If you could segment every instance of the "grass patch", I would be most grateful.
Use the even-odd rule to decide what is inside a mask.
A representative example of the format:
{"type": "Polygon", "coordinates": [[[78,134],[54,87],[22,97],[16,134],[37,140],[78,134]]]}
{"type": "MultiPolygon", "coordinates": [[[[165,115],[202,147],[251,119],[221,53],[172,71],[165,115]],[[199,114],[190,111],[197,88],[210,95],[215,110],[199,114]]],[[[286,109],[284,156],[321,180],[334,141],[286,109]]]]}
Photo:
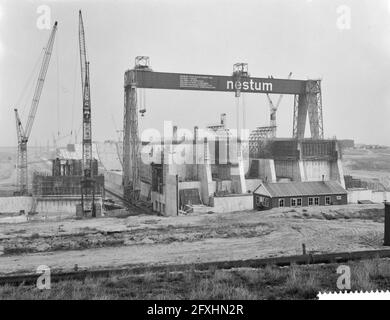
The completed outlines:
{"type": "MultiPolygon", "coordinates": [[[[222,270],[212,267],[203,271],[196,270],[194,264],[184,271],[167,269],[161,272],[148,271],[140,275],[132,274],[128,272],[110,275],[106,277],[87,278],[83,280],[67,280],[52,284],[52,289],[41,291],[34,286],[23,285],[19,286],[0,286],[0,299],[139,299],[220,299],[224,300],[239,299],[249,300],[254,299],[315,299],[319,291],[337,291],[337,272],[338,264],[328,264],[326,265],[293,266],[285,267],[267,266],[263,268],[240,268],[229,270],[222,270]]],[[[386,290],[390,284],[390,259],[374,259],[357,262],[344,263],[350,266],[352,290],[386,290]]]]}

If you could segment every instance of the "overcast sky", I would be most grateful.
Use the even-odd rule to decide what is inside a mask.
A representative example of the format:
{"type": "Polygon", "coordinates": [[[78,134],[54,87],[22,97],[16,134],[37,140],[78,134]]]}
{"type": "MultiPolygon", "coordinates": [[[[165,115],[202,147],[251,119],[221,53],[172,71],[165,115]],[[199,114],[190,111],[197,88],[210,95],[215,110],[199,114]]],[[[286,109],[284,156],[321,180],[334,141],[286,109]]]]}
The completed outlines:
{"type": "MultiPolygon", "coordinates": [[[[390,6],[388,0],[270,0],[248,1],[197,0],[57,1],[0,0],[0,146],[16,146],[16,132],[13,108],[19,108],[25,124],[39,69],[38,59],[51,31],[37,28],[37,21],[41,14],[36,12],[39,6],[48,5],[51,10],[51,22],[58,20],[59,24],[52,57],[30,140],[30,145],[44,145],[56,135],[65,136],[79,129],[81,121],[81,92],[78,44],[78,9],[83,11],[88,56],[90,63],[93,138],[100,141],[117,138],[116,130],[123,127],[123,78],[125,70],[133,67],[137,55],[149,55],[152,68],[157,71],[229,75],[235,62],[248,62],[251,76],[286,78],[291,70],[295,79],[322,79],[324,123],[325,137],[352,138],[358,142],[390,145],[390,6]],[[347,9],[351,12],[350,29],[348,25],[347,9]]],[[[219,115],[225,111],[229,127],[235,127],[235,102],[233,93],[146,90],[146,115],[140,119],[140,128],[162,128],[162,120],[170,120],[182,127],[191,129],[195,125],[202,126],[219,121],[219,115]]],[[[248,94],[246,100],[247,125],[249,129],[268,124],[269,114],[267,99],[263,94],[248,94]]],[[[290,137],[292,133],[293,100],[291,96],[285,96],[278,113],[279,137],[290,137]]],[[[69,137],[62,141],[68,143],[69,137]]]]}

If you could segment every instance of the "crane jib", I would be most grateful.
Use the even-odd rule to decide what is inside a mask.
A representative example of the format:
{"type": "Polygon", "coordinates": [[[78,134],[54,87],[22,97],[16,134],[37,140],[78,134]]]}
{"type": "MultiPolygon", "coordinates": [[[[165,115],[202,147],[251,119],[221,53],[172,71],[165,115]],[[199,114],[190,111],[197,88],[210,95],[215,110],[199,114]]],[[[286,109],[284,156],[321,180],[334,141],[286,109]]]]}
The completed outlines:
{"type": "Polygon", "coordinates": [[[55,22],[48,41],[47,45],[46,45],[42,63],[40,70],[33,97],[25,129],[24,130],[17,109],[15,109],[16,126],[18,139],[17,170],[17,182],[18,192],[20,195],[24,195],[28,194],[28,184],[27,149],[27,144],[32,128],[41,96],[43,87],[49,64],[54,43],[58,23],[55,22]]]}

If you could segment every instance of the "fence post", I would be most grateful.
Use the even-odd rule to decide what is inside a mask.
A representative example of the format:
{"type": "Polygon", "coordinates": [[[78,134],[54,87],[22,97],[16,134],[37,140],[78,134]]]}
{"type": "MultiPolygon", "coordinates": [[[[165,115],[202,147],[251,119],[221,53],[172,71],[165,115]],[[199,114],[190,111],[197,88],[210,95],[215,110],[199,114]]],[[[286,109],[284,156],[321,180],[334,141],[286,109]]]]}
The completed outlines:
{"type": "Polygon", "coordinates": [[[390,246],[390,202],[386,202],[386,201],[384,202],[385,208],[385,215],[384,232],[384,246],[390,246]]]}

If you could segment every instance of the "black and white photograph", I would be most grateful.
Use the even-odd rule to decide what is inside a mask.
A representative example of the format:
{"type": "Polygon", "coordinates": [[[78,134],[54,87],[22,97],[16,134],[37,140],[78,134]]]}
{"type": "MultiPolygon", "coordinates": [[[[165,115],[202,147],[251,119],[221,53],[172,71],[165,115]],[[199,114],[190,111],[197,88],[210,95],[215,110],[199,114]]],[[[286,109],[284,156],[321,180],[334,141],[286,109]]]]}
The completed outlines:
{"type": "Polygon", "coordinates": [[[390,300],[390,125],[390,0],[0,0],[0,300],[143,300],[134,304],[142,318],[252,317],[256,305],[246,303],[274,300],[390,300]]]}

